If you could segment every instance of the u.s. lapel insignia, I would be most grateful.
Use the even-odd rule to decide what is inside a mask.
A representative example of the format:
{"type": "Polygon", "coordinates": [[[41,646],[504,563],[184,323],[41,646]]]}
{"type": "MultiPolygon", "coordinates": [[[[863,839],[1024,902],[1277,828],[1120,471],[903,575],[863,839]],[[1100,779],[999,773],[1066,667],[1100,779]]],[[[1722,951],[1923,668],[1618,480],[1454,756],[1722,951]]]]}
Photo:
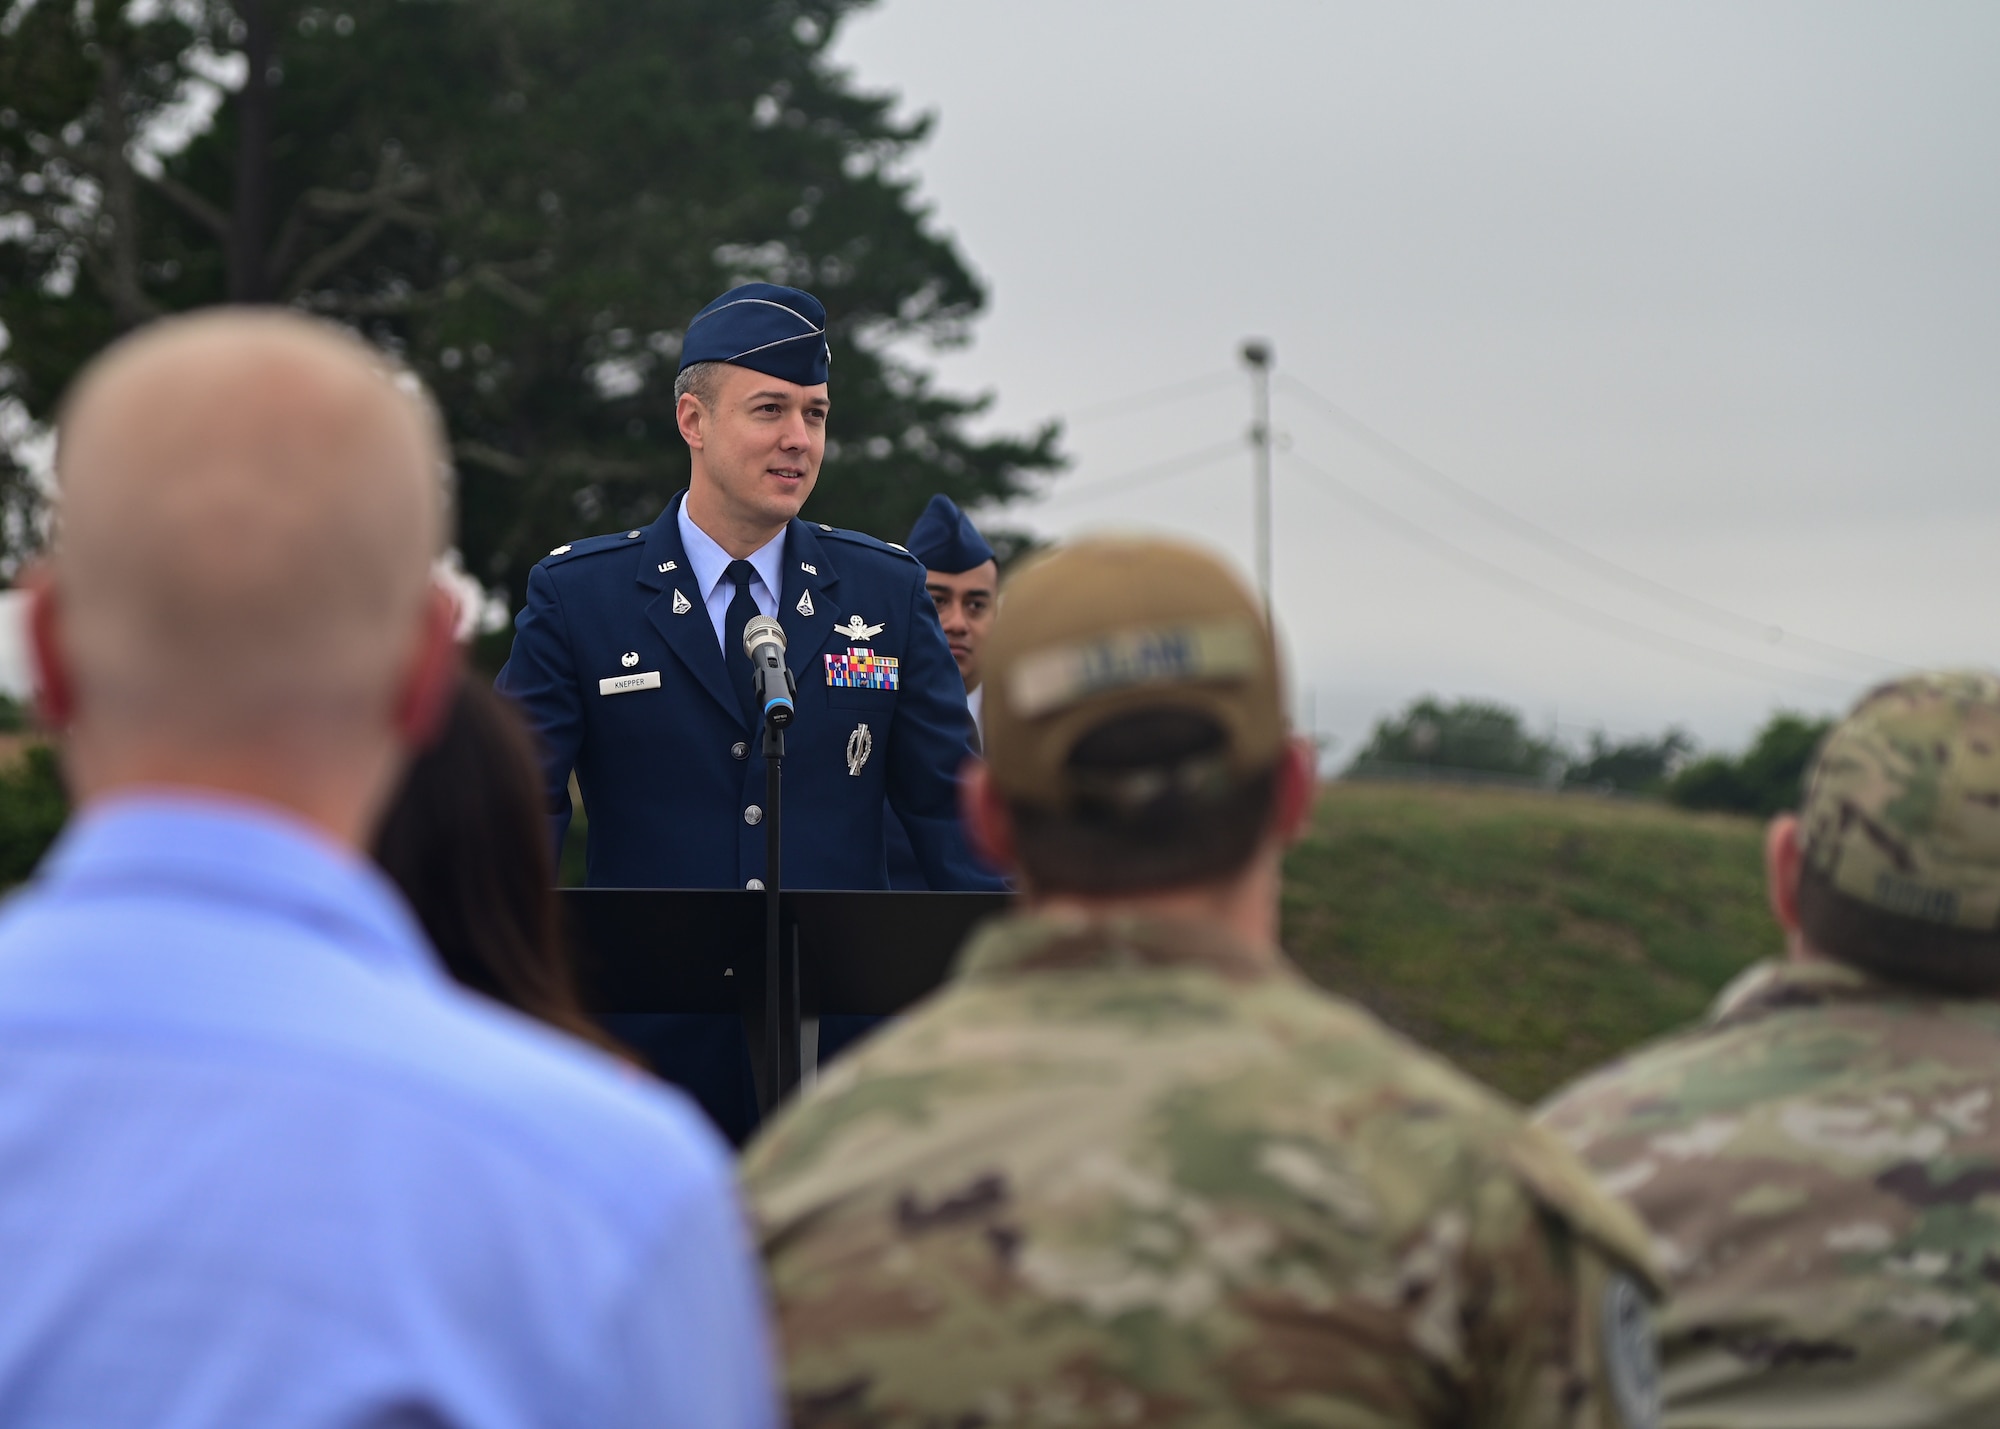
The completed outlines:
{"type": "Polygon", "coordinates": [[[860,723],[850,735],[846,747],[848,770],[851,777],[858,777],[871,754],[873,745],[872,733],[868,724],[860,723]]]}
{"type": "Polygon", "coordinates": [[[808,617],[814,616],[815,610],[810,591],[802,592],[795,608],[801,616],[808,617]]]}
{"type": "Polygon", "coordinates": [[[671,607],[674,614],[679,615],[684,615],[693,607],[683,592],[676,587],[674,593],[671,607]]]}
{"type": "Polygon", "coordinates": [[[858,614],[850,616],[845,625],[837,624],[834,628],[834,633],[842,635],[853,641],[867,641],[882,632],[885,626],[880,624],[868,624],[858,614]]]}
{"type": "Polygon", "coordinates": [[[814,564],[801,562],[801,570],[809,574],[817,575],[817,569],[814,564]]]}
{"type": "Polygon", "coordinates": [[[668,560],[658,565],[658,571],[661,573],[668,573],[678,568],[678,563],[673,560],[668,560]]]}

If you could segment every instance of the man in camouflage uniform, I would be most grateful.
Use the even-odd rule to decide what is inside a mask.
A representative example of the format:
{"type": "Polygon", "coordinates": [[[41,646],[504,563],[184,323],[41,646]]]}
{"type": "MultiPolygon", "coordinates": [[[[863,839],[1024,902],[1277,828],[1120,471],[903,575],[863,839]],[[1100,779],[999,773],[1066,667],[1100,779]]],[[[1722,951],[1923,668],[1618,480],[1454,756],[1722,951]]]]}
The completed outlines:
{"type": "Polygon", "coordinates": [[[977,934],[947,990],[836,1068],[752,1148],[745,1166],[781,1324],[795,1424],[817,1426],[1145,1425],[1150,1426],[1652,1426],[1658,1415],[1644,1233],[1557,1144],[1502,1101],[1301,978],[1275,946],[1282,851],[1309,816],[1311,757],[1285,734],[1277,655],[1256,601],[1218,561],[1177,543],[1098,540],[1056,553],[1015,578],[987,649],[987,765],[968,774],[967,820],[992,860],[1017,874],[1026,910],[977,934]]]}
{"type": "Polygon", "coordinates": [[[1662,1322],[1666,1424],[1687,1429],[1922,1429],[2000,1424],[2000,921],[2000,679],[1984,674],[1930,674],[1872,691],[1828,737],[1810,775],[1801,814],[1775,819],[1765,841],[1770,901],[1787,943],[1787,960],[1753,967],[1724,992],[1703,1024],[1606,1068],[1558,1097],[1542,1114],[1648,1222],[1673,1296],[1662,1322]]]}

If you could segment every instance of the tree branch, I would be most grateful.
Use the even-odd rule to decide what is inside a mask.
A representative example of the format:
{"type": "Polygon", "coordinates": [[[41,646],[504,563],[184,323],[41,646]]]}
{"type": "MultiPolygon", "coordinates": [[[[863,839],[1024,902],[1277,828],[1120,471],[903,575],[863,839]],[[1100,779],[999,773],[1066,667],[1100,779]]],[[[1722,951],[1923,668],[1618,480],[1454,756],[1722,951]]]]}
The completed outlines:
{"type": "Polygon", "coordinates": [[[495,471],[509,477],[518,478],[526,476],[529,471],[528,464],[521,459],[484,443],[472,441],[461,441],[453,444],[453,453],[459,460],[495,471]]]}
{"type": "Polygon", "coordinates": [[[164,172],[158,176],[151,176],[134,169],[141,180],[217,237],[227,242],[232,228],[229,215],[180,182],[164,172]]]}
{"type": "Polygon", "coordinates": [[[389,217],[381,212],[376,212],[354,227],[341,239],[320,251],[300,266],[287,286],[294,293],[308,289],[322,278],[331,273],[363,249],[388,227],[389,217]]]}
{"type": "Polygon", "coordinates": [[[375,179],[368,191],[356,192],[312,188],[301,196],[288,215],[280,242],[272,254],[270,272],[274,285],[286,266],[304,231],[307,211],[328,216],[358,213],[362,218],[344,236],[303,261],[282,286],[290,297],[306,292],[372,243],[392,222],[414,228],[429,227],[436,219],[406,206],[402,201],[424,191],[430,180],[420,172],[397,177],[397,156],[386,151],[382,154],[375,179]]]}
{"type": "Polygon", "coordinates": [[[506,265],[480,264],[434,289],[401,293],[386,293],[364,296],[351,296],[329,291],[314,295],[309,300],[319,311],[352,317],[397,315],[430,308],[461,299],[474,288],[481,289],[527,315],[537,315],[546,307],[543,299],[512,282],[505,271],[508,267],[532,271],[533,263],[506,265]]]}
{"type": "Polygon", "coordinates": [[[108,262],[90,261],[93,274],[104,288],[119,322],[130,328],[157,316],[160,308],[145,294],[140,274],[139,243],[135,170],[126,151],[130,141],[123,106],[124,67],[121,54],[107,45],[103,54],[99,100],[103,108],[106,170],[102,175],[102,212],[110,231],[102,235],[108,262]]]}

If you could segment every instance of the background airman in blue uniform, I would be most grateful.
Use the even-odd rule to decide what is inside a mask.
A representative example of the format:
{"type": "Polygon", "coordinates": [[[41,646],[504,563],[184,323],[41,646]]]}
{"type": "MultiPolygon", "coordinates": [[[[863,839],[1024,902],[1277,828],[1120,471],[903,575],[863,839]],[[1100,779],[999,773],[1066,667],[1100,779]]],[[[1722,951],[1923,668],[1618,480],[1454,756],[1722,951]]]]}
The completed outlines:
{"type": "MultiPolygon", "coordinates": [[[[755,283],[726,292],[689,323],[676,384],[680,432],[691,450],[691,483],[651,525],[559,546],[532,571],[510,659],[497,680],[540,735],[553,838],[560,840],[570,817],[569,777],[573,769],[588,814],[587,881],[591,886],[761,887],[765,868],[765,772],[740,631],[758,613],[780,620],[798,690],[784,769],[783,868],[786,887],[885,889],[884,802],[910,831],[930,887],[991,890],[1001,884],[974,861],[956,821],[956,774],[969,752],[965,693],[917,559],[879,539],[798,519],[820,469],[830,408],[824,308],[807,292],[755,283]]],[[[740,1135],[755,1117],[741,1030],[726,1019],[649,1018],[642,1046],[658,1068],[694,1092],[725,1129],[740,1135]]]]}
{"type": "MultiPolygon", "coordinates": [[[[999,572],[995,552],[971,520],[947,495],[934,494],[907,537],[907,550],[926,568],[925,583],[966,691],[969,722],[968,736],[975,753],[981,749],[982,651],[997,611],[999,572]]],[[[901,890],[932,889],[909,836],[892,809],[884,812],[890,887],[901,890]]]]}

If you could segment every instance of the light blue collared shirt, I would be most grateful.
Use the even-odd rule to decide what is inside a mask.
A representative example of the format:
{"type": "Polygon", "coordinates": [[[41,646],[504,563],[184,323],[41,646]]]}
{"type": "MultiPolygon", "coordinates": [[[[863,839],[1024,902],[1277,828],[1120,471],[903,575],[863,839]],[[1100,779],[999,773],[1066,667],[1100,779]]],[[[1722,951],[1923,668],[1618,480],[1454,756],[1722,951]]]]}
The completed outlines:
{"type": "Polygon", "coordinates": [[[777,1421],[770,1352],[753,1256],[725,1150],[694,1111],[598,1054],[449,982],[392,886],[368,864],[283,815],[249,804],[162,794],[109,800],[81,816],[0,919],[0,1424],[166,1428],[423,1424],[502,1429],[548,1426],[773,1426],[777,1421]]]}
{"type": "MultiPolygon", "coordinates": [[[[683,499],[676,516],[684,552],[701,594],[720,648],[728,652],[728,638],[741,639],[741,630],[726,638],[724,629],[726,617],[736,589],[723,580],[733,557],[692,521],[683,499]]],[[[751,595],[761,615],[776,617],[781,589],[786,531],[781,528],[777,535],[747,558],[756,572],[750,584],[751,595]]]]}

